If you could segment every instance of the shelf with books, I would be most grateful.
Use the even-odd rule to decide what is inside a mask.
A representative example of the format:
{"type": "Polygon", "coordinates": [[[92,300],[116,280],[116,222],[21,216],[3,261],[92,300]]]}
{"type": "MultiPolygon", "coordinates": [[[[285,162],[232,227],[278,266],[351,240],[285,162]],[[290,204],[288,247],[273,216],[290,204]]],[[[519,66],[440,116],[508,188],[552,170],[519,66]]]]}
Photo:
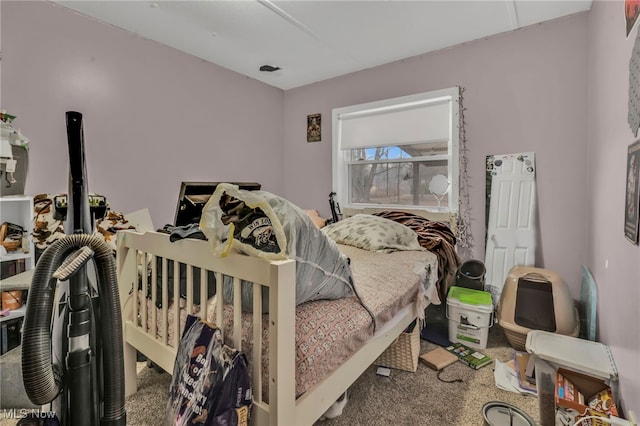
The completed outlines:
{"type": "MultiPolygon", "coordinates": [[[[0,260],[3,264],[3,273],[1,278],[6,278],[11,275],[6,275],[5,271],[8,267],[5,263],[20,260],[24,260],[24,269],[31,269],[35,266],[34,245],[32,240],[33,224],[33,212],[34,206],[32,197],[24,195],[0,196],[0,227],[7,223],[7,227],[10,231],[12,226],[22,229],[24,237],[23,241],[15,240],[20,246],[16,248],[11,245],[0,248],[0,260]],[[8,249],[5,247],[11,247],[14,249],[8,249]]],[[[4,243],[9,236],[2,234],[2,242],[4,243]]],[[[18,271],[14,273],[22,272],[18,271]]]]}

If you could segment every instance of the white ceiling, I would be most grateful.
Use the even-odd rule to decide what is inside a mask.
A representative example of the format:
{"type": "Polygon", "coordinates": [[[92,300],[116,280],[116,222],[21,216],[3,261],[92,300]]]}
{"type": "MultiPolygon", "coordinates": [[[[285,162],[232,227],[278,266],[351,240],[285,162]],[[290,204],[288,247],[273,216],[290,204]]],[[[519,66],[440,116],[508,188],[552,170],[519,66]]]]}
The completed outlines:
{"type": "Polygon", "coordinates": [[[453,0],[319,1],[304,0],[284,1],[271,0],[131,1],[58,1],[54,2],[105,22],[172,47],[271,85],[285,90],[467,42],[590,9],[592,0],[473,0],[469,1],[453,0]],[[258,71],[261,66],[267,64],[282,68],[272,73],[258,71]]]}

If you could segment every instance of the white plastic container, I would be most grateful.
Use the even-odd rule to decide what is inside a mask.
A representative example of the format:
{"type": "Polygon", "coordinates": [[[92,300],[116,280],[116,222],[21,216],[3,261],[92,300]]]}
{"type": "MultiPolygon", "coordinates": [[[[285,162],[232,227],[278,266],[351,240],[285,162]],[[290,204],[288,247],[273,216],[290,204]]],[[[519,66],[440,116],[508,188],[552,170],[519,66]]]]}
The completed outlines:
{"type": "Polygon", "coordinates": [[[448,333],[450,342],[458,342],[470,347],[478,349],[485,349],[487,345],[487,341],[489,328],[493,325],[493,308],[492,299],[490,293],[483,291],[454,286],[450,288],[447,299],[447,317],[449,321],[448,333]]]}
{"type": "Polygon", "coordinates": [[[562,335],[540,330],[534,330],[527,333],[526,346],[526,351],[534,355],[536,384],[538,388],[538,394],[541,426],[555,426],[555,379],[558,368],[563,368],[585,374],[589,376],[603,380],[612,390],[615,399],[618,399],[617,381],[618,375],[614,360],[609,347],[601,343],[569,336],[562,335]]]}

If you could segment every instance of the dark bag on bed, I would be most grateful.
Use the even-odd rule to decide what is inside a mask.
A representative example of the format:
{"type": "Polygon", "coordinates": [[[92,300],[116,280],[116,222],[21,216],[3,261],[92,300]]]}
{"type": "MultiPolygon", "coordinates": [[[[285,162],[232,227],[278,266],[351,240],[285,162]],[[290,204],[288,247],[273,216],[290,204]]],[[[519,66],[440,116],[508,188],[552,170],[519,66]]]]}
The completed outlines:
{"type": "Polygon", "coordinates": [[[249,424],[252,404],[252,395],[245,354],[229,347],[223,343],[220,329],[194,316],[188,315],[179,346],[174,367],[172,382],[169,389],[166,425],[211,425],[240,426],[249,424]]]}

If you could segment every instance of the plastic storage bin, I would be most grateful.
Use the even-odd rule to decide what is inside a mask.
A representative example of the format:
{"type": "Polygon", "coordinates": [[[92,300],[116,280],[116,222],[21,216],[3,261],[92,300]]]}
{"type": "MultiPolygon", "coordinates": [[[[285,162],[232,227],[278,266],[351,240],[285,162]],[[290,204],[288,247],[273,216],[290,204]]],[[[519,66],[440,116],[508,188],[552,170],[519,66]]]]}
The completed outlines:
{"type": "Polygon", "coordinates": [[[602,379],[611,387],[617,400],[617,383],[618,373],[609,347],[601,343],[539,330],[534,330],[527,333],[526,346],[526,351],[534,355],[536,381],[538,393],[540,421],[542,426],[555,426],[555,387],[556,373],[559,368],[575,371],[596,378],[602,379]]]}
{"type": "Polygon", "coordinates": [[[493,324],[493,307],[491,294],[487,292],[455,286],[452,286],[449,291],[447,299],[447,317],[449,321],[448,333],[450,342],[458,342],[470,347],[478,349],[485,349],[487,345],[488,331],[493,324]]]}

